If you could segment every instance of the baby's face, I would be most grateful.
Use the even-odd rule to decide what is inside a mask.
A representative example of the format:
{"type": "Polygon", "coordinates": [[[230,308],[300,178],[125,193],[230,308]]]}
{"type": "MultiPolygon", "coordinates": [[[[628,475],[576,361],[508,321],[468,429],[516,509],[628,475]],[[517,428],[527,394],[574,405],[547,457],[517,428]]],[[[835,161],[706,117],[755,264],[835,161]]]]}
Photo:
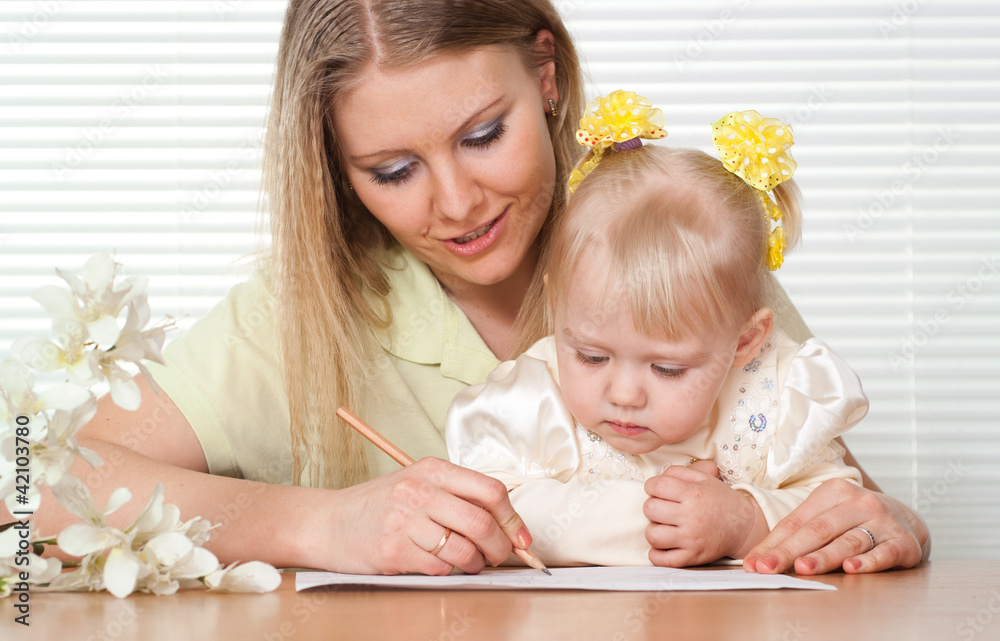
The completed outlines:
{"type": "Polygon", "coordinates": [[[650,452],[665,444],[683,441],[705,424],[724,380],[733,366],[739,338],[738,332],[719,328],[709,328],[680,340],[659,340],[636,331],[626,301],[587,289],[586,284],[596,282],[596,266],[582,265],[574,275],[569,294],[556,311],[555,330],[560,386],[569,410],[580,424],[599,435],[618,450],[630,453],[650,452]]]}

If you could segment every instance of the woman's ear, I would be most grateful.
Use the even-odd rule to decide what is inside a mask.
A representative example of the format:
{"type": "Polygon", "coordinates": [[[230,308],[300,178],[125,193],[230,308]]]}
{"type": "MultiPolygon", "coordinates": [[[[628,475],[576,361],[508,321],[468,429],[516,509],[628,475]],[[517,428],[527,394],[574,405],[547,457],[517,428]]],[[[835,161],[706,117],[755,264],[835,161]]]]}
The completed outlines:
{"type": "Polygon", "coordinates": [[[549,108],[548,100],[552,100],[557,106],[559,101],[558,88],[556,81],[555,55],[556,45],[554,36],[550,31],[543,29],[536,34],[534,46],[536,59],[545,62],[537,67],[536,73],[539,80],[544,111],[548,114],[549,108]]]}
{"type": "Polygon", "coordinates": [[[770,308],[764,307],[755,312],[745,324],[741,330],[733,363],[733,367],[742,367],[751,361],[758,353],[773,329],[774,315],[770,308]]]}

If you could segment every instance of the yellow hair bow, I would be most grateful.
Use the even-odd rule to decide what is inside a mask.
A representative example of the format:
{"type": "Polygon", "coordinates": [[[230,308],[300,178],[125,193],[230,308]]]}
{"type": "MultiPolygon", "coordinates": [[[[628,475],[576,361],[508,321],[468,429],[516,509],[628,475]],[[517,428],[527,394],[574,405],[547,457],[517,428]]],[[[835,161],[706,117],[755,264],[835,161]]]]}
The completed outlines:
{"type": "Polygon", "coordinates": [[[770,270],[777,270],[783,262],[783,250],[786,245],[783,229],[776,224],[783,217],[771,191],[779,184],[791,178],[797,168],[788,150],[793,145],[792,128],[778,119],[764,118],[757,111],[749,110],[741,112],[733,112],[713,123],[713,140],[724,166],[752,187],[758,190],[766,216],[775,224],[768,238],[767,264],[770,270]]]}
{"type": "Polygon", "coordinates": [[[634,93],[618,90],[605,97],[600,97],[588,104],[584,116],[580,121],[577,137],[578,142],[582,145],[591,147],[591,157],[572,172],[569,181],[569,189],[572,194],[579,184],[597,165],[608,148],[614,146],[618,150],[641,146],[640,138],[657,139],[665,137],[667,133],[663,129],[665,119],[661,110],[653,108],[650,100],[634,93]]]}

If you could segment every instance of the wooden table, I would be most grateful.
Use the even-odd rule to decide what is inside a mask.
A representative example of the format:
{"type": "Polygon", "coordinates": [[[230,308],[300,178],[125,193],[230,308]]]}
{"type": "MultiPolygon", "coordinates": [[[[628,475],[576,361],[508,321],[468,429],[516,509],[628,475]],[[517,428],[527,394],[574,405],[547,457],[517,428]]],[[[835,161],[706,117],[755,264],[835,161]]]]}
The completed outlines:
{"type": "Polygon", "coordinates": [[[973,562],[933,561],[916,569],[863,576],[836,574],[816,578],[837,587],[838,591],[777,590],[712,592],[456,591],[422,591],[371,589],[294,592],[294,574],[288,573],[278,591],[264,595],[216,594],[190,590],[167,598],[138,594],[122,601],[104,594],[31,594],[31,628],[14,624],[11,599],[0,601],[0,639],[89,640],[228,639],[278,641],[315,639],[455,641],[506,640],[600,639],[605,641],[691,639],[814,641],[903,640],[907,641],[964,639],[982,641],[1000,639],[1000,561],[973,562]]]}

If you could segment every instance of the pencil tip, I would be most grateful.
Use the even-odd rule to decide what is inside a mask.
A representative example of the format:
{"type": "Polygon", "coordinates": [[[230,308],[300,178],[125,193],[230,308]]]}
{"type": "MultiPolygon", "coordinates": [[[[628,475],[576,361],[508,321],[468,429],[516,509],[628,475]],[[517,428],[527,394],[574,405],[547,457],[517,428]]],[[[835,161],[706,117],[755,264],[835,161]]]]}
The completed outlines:
{"type": "Polygon", "coordinates": [[[548,569],[544,569],[543,567],[542,571],[546,574],[550,576],[552,576],[552,574],[548,569]]]}

